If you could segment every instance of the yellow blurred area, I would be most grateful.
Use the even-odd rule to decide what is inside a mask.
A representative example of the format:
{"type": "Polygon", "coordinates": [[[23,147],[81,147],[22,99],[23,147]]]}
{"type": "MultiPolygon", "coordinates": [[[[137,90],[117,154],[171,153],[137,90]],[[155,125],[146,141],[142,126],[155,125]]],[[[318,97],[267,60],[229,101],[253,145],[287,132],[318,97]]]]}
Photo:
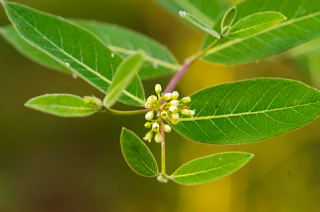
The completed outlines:
{"type": "MultiPolygon", "coordinates": [[[[245,151],[254,153],[255,157],[247,166],[231,176],[211,183],[191,187],[172,184],[160,184],[154,179],[140,177],[131,171],[124,162],[119,145],[119,134],[122,126],[132,129],[140,135],[144,134],[143,117],[114,117],[104,114],[100,114],[84,119],[62,119],[46,115],[23,107],[24,102],[30,98],[46,93],[70,93],[84,96],[94,94],[103,97],[84,82],[44,68],[30,61],[19,54],[6,42],[0,39],[0,102],[2,107],[0,116],[0,212],[147,212],[320,212],[320,143],[319,120],[292,133],[263,142],[244,145],[223,146],[205,145],[187,140],[177,135],[170,135],[168,142],[168,167],[171,172],[183,163],[195,158],[223,151],[245,151]]],[[[121,25],[141,32],[168,46],[181,62],[187,57],[198,51],[204,37],[201,33],[187,26],[177,18],[150,0],[90,0],[31,0],[20,2],[41,10],[63,16],[97,20],[121,25]]],[[[309,83],[300,69],[285,53],[256,63],[232,67],[228,67],[199,61],[186,73],[178,87],[183,95],[189,95],[197,90],[221,83],[257,77],[281,77],[294,79],[309,83]]],[[[160,151],[158,144],[150,144],[151,148],[159,160],[160,151]]],[[[0,9],[0,24],[4,25],[9,23],[0,9]]],[[[146,81],[146,88],[151,88],[158,80],[146,81]]],[[[160,79],[162,84],[167,83],[168,78],[160,79]]]]}

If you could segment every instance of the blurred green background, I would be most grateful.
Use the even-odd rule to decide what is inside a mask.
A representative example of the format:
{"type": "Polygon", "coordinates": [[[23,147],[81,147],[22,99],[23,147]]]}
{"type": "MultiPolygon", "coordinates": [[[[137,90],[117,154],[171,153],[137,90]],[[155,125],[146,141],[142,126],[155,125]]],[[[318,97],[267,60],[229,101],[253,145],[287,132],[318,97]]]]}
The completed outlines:
{"type": "MultiPolygon", "coordinates": [[[[143,117],[113,117],[106,114],[100,114],[84,119],[62,119],[27,109],[22,105],[32,97],[47,93],[70,93],[82,96],[96,94],[99,98],[103,96],[81,80],[74,80],[69,76],[43,68],[22,56],[1,38],[0,41],[0,106],[0,212],[178,212],[293,212],[320,212],[320,130],[320,120],[294,132],[265,142],[244,145],[226,146],[214,146],[195,143],[173,134],[168,138],[168,165],[169,173],[183,163],[197,157],[223,151],[246,151],[255,153],[256,157],[245,167],[234,175],[212,183],[190,187],[183,187],[170,182],[166,185],[158,183],[155,179],[139,177],[128,168],[121,154],[119,143],[119,134],[122,126],[132,129],[142,136],[145,132],[143,128],[143,117]]],[[[66,17],[82,18],[115,23],[141,32],[168,46],[180,61],[197,51],[203,38],[202,34],[190,28],[150,0],[29,0],[18,1],[38,9],[66,17]]],[[[282,77],[300,80],[310,84],[308,73],[285,53],[256,63],[234,67],[219,66],[202,61],[194,65],[179,84],[179,90],[184,96],[202,88],[224,82],[263,76],[270,77],[282,77]]],[[[155,82],[167,83],[168,77],[157,81],[146,81],[146,87],[151,89],[155,82]]],[[[1,9],[0,12],[0,24],[5,25],[9,23],[1,9]]],[[[152,143],[151,148],[159,159],[160,146],[152,143]]]]}

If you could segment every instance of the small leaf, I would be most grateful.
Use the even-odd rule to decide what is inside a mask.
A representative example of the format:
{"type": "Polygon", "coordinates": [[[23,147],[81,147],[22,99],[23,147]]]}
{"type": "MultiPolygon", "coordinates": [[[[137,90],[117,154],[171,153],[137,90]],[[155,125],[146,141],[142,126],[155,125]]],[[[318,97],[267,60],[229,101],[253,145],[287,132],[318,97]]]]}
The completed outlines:
{"type": "Polygon", "coordinates": [[[143,58],[141,54],[136,54],[123,61],[118,68],[116,72],[112,82],[109,88],[107,95],[104,100],[104,105],[108,108],[110,107],[117,101],[121,94],[127,87],[138,73],[141,67],[143,62],[143,58]]]}
{"type": "MultiPolygon", "coordinates": [[[[106,93],[116,69],[122,61],[122,58],[108,49],[102,42],[89,32],[73,23],[62,18],[38,11],[17,3],[9,2],[1,2],[10,20],[18,33],[24,40],[56,61],[67,69],[71,71],[104,93],[106,93]]],[[[132,81],[133,86],[128,86],[119,100],[126,104],[137,106],[142,106],[144,102],[144,96],[137,96],[136,88],[141,85],[139,78],[132,81]]]]}
{"type": "Polygon", "coordinates": [[[82,98],[74,95],[64,94],[52,94],[48,95],[45,95],[33,98],[26,103],[25,106],[42,112],[58,116],[65,117],[84,117],[89,116],[95,113],[99,110],[99,107],[91,104],[86,104],[82,98]]]}
{"type": "Polygon", "coordinates": [[[171,177],[177,183],[185,185],[193,185],[205,183],[219,179],[226,176],[230,175],[241,168],[246,164],[253,158],[253,154],[241,152],[226,152],[224,153],[216,154],[196,159],[189,162],[183,165],[175,171],[171,177]]]}
{"type": "Polygon", "coordinates": [[[243,38],[251,36],[259,33],[269,29],[281,23],[287,19],[284,15],[278,12],[269,11],[267,12],[261,12],[253,14],[242,19],[235,24],[231,29],[228,35],[234,38],[243,38]]]}
{"type": "Polygon", "coordinates": [[[205,32],[218,39],[222,38],[221,37],[220,34],[219,34],[214,30],[210,27],[204,23],[196,17],[190,14],[185,11],[180,11],[179,13],[182,18],[186,20],[190,23],[197,27],[199,29],[205,32]]]}
{"type": "Polygon", "coordinates": [[[133,132],[125,128],[123,128],[121,133],[121,137],[120,139],[121,143],[121,147],[123,155],[129,167],[135,172],[140,175],[148,177],[153,177],[158,175],[158,168],[157,163],[152,153],[145,143],[133,132]]]}
{"type": "Polygon", "coordinates": [[[254,79],[214,86],[195,93],[191,97],[190,108],[197,111],[193,118],[182,117],[179,124],[173,127],[178,132],[189,139],[203,143],[224,145],[225,144],[235,144],[259,141],[284,134],[301,127],[319,117],[320,113],[320,92],[315,89],[296,81],[281,79],[260,79],[254,79]]]}
{"type": "Polygon", "coordinates": [[[49,68],[60,71],[64,73],[71,73],[71,71],[70,71],[62,65],[41,51],[35,48],[19,36],[19,35],[16,31],[12,26],[9,26],[1,28],[1,33],[5,39],[6,40],[25,56],[37,63],[49,68]]]}
{"type": "Polygon", "coordinates": [[[229,29],[231,29],[231,27],[233,23],[235,20],[237,14],[237,10],[236,7],[233,7],[229,9],[225,14],[222,19],[221,24],[221,32],[224,36],[226,34],[229,29]]]}

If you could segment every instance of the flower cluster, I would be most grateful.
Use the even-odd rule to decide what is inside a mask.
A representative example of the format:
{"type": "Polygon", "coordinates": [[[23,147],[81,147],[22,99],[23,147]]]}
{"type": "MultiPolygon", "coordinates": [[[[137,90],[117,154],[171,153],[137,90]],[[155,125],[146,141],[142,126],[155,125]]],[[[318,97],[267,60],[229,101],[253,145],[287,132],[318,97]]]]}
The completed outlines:
{"type": "Polygon", "coordinates": [[[163,139],[161,129],[163,129],[163,133],[170,133],[171,129],[170,125],[164,123],[164,121],[170,122],[171,124],[176,125],[179,123],[180,115],[191,117],[195,116],[195,110],[190,110],[188,105],[191,101],[191,97],[185,97],[179,100],[179,94],[176,90],[171,93],[166,93],[162,95],[162,88],[160,84],[155,85],[155,91],[157,96],[153,95],[149,96],[145,104],[145,108],[151,110],[146,113],[145,118],[147,121],[144,126],[150,130],[143,139],[146,141],[151,142],[154,137],[156,143],[161,143],[163,139]]]}

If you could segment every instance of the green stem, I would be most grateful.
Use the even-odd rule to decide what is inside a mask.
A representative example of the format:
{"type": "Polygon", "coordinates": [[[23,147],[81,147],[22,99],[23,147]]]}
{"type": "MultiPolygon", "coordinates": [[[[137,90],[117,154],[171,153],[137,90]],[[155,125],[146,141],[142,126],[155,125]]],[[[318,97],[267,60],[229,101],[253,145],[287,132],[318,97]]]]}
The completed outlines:
{"type": "Polygon", "coordinates": [[[202,51],[198,53],[192,57],[190,59],[190,65],[191,65],[206,55],[210,49],[211,50],[220,40],[221,42],[221,39],[217,39],[214,41],[207,47],[202,51]]]}
{"type": "Polygon", "coordinates": [[[161,132],[162,136],[161,149],[161,173],[165,175],[166,175],[166,143],[165,134],[163,126],[163,120],[161,120],[161,132]]]}

